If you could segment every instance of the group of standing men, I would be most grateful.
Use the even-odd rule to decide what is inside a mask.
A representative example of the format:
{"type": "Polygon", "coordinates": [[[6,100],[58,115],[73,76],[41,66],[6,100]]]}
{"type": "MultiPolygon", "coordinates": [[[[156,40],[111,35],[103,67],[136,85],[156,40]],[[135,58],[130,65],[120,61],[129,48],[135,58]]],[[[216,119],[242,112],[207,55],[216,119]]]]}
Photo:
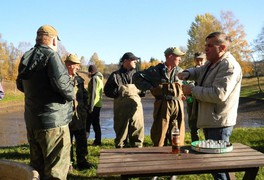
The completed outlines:
{"type": "MultiPolygon", "coordinates": [[[[242,71],[240,65],[228,50],[231,42],[229,37],[225,34],[221,32],[213,32],[206,37],[205,42],[205,54],[199,53],[195,54],[196,67],[184,70],[179,67],[181,57],[185,55],[180,49],[173,47],[166,49],[164,53],[166,59],[165,62],[138,72],[135,71],[136,63],[139,58],[132,53],[126,53],[120,60],[121,66],[119,70],[112,73],[107,82],[104,89],[107,96],[114,98],[114,127],[116,134],[115,144],[117,148],[125,146],[129,143],[133,147],[142,147],[144,135],[141,131],[145,128],[142,122],[142,107],[139,96],[143,93],[149,90],[155,98],[153,117],[153,122],[150,135],[154,146],[164,146],[171,142],[170,134],[172,127],[172,121],[177,120],[179,127],[181,136],[180,145],[184,144],[185,127],[184,122],[184,108],[183,101],[186,100],[186,96],[192,96],[192,103],[189,107],[189,124],[192,136],[192,140],[199,140],[197,130],[202,128],[206,139],[221,140],[228,142],[234,126],[236,122],[242,77],[242,71]],[[194,84],[182,83],[188,80],[194,80],[194,84]],[[207,61],[203,62],[206,56],[207,61]]],[[[214,179],[229,179],[229,173],[212,173],[214,179]]]]}
{"type": "Polygon", "coordinates": [[[88,85],[88,92],[84,87],[84,79],[76,73],[80,67],[80,61],[75,54],[69,54],[63,64],[58,52],[58,43],[59,39],[58,34],[55,28],[49,25],[43,25],[37,31],[36,43],[34,47],[25,53],[21,59],[18,71],[17,84],[17,88],[25,94],[25,109],[24,116],[27,132],[27,136],[30,147],[30,165],[38,171],[41,179],[57,179],[66,180],[71,161],[74,161],[72,141],[75,136],[76,150],[77,168],[81,170],[93,167],[93,165],[87,161],[86,157],[88,153],[87,146],[87,142],[86,127],[90,131],[91,123],[95,131],[96,139],[93,145],[97,145],[101,143],[101,129],[99,121],[99,115],[102,103],[101,101],[103,85],[103,78],[101,73],[99,73],[94,65],[90,65],[88,69],[88,74],[91,79],[88,85]]]}
{"type": "MultiPolygon", "coordinates": [[[[206,139],[222,140],[229,141],[233,127],[236,123],[237,111],[242,76],[241,69],[238,63],[228,50],[230,40],[224,33],[214,32],[207,36],[205,50],[207,61],[203,66],[188,69],[183,71],[179,66],[181,59],[185,54],[180,49],[173,47],[167,48],[164,53],[166,61],[142,71],[136,72],[136,64],[139,58],[130,52],[125,53],[120,60],[120,68],[111,74],[104,87],[104,93],[109,97],[114,98],[114,130],[116,134],[115,143],[116,148],[128,147],[142,147],[144,140],[144,120],[141,99],[148,89],[155,98],[153,116],[154,120],[151,129],[151,136],[154,146],[164,146],[171,142],[170,133],[173,121],[177,119],[181,135],[180,145],[184,144],[185,127],[184,122],[184,104],[185,96],[192,95],[193,101],[192,112],[189,117],[190,121],[195,118],[194,129],[202,128],[206,139]],[[183,80],[193,80],[197,83],[195,85],[183,84],[183,80]]],[[[95,66],[89,66],[89,72],[90,80],[87,93],[84,87],[84,80],[76,73],[80,63],[77,57],[71,53],[67,58],[64,66],[57,52],[57,46],[59,38],[56,29],[49,25],[43,25],[37,31],[36,45],[23,55],[19,67],[19,74],[17,80],[17,88],[25,93],[25,117],[28,139],[30,146],[30,165],[37,170],[43,179],[57,178],[66,179],[70,161],[71,138],[75,135],[77,156],[77,163],[81,168],[93,166],[85,159],[87,152],[86,129],[90,129],[92,123],[96,134],[94,145],[101,145],[101,132],[100,125],[98,120],[102,103],[97,95],[102,96],[103,91],[102,74],[98,72],[95,66]],[[96,119],[84,125],[87,119],[96,119]]],[[[226,179],[229,174],[214,174],[215,179],[226,179]]]]}

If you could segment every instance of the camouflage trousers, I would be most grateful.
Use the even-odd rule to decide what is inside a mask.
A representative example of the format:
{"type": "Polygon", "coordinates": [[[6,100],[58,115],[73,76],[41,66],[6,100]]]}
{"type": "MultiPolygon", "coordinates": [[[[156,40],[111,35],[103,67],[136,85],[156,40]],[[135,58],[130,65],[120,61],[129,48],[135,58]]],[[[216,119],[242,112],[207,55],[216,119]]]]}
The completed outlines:
{"type": "Polygon", "coordinates": [[[70,147],[71,149],[70,135],[68,125],[44,130],[36,130],[32,128],[27,128],[27,136],[30,147],[30,164],[33,168],[37,170],[42,180],[51,179],[55,179],[66,180],[70,164],[70,147]]]}

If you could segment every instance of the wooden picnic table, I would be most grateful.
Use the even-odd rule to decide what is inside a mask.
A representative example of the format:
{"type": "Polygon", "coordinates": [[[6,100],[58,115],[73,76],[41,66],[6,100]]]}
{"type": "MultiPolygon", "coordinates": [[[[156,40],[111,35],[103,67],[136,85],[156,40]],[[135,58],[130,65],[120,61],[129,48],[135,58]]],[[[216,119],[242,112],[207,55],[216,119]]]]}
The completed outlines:
{"type": "Polygon", "coordinates": [[[198,174],[221,172],[232,172],[245,171],[244,180],[254,180],[258,172],[260,166],[264,166],[264,154],[245,145],[238,143],[233,143],[233,151],[221,154],[209,154],[201,153],[191,150],[191,146],[185,146],[181,147],[181,154],[171,154],[171,146],[161,147],[128,148],[118,149],[101,149],[97,173],[98,176],[105,176],[120,175],[122,179],[127,179],[133,177],[142,177],[165,176],[177,175],[198,174]],[[189,153],[184,153],[185,149],[189,150],[189,153]]]}

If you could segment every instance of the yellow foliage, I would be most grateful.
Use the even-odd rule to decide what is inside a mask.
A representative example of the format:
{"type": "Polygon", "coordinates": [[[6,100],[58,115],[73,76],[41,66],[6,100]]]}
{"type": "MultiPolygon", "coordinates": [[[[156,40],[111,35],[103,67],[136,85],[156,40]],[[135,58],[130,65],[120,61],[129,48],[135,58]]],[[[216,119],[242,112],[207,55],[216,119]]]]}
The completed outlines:
{"type": "Polygon", "coordinates": [[[147,62],[145,61],[141,62],[141,70],[147,69],[148,68],[152,66],[155,66],[161,62],[157,60],[156,60],[151,62],[147,62]]]}

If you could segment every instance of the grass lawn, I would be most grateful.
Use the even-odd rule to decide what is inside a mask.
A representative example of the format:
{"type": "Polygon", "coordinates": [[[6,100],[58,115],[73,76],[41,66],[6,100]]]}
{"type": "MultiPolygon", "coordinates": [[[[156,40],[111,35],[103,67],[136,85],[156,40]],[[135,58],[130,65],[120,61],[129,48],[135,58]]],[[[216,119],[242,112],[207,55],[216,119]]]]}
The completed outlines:
{"type": "Polygon", "coordinates": [[[258,84],[258,79],[256,77],[250,78],[243,78],[242,83],[241,92],[240,96],[243,97],[247,97],[259,99],[264,100],[264,76],[260,77],[259,78],[259,82],[258,84]]]}

